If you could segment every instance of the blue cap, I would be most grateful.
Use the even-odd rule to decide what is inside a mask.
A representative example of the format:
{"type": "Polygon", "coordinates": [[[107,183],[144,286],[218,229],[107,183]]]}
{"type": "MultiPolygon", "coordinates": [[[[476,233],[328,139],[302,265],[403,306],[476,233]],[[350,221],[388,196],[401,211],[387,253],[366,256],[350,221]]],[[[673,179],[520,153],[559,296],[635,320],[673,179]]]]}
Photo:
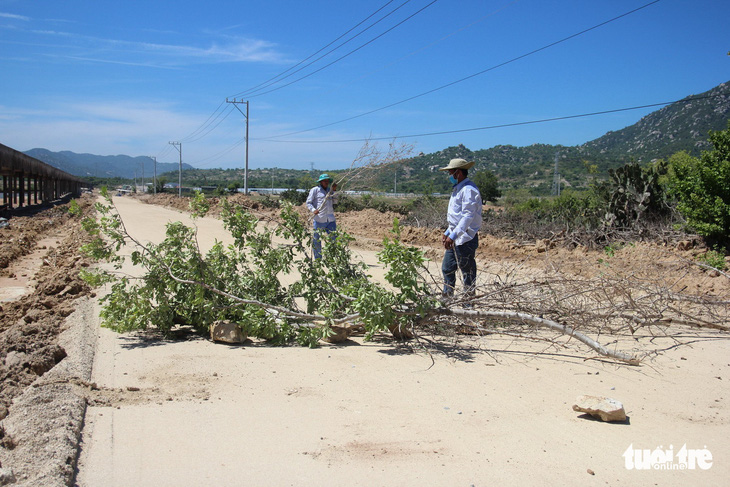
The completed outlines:
{"type": "Polygon", "coordinates": [[[320,182],[324,180],[327,180],[332,181],[332,179],[328,174],[324,173],[319,176],[318,182],[320,182]]]}

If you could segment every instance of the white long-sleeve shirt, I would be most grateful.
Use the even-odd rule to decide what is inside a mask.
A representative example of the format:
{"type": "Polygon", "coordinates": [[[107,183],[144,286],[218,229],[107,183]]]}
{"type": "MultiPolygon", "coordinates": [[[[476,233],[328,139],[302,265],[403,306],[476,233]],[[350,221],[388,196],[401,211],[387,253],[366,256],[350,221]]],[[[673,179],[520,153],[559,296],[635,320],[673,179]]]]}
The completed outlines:
{"type": "Polygon", "coordinates": [[[448,229],[443,233],[453,240],[455,245],[461,245],[473,239],[482,225],[482,202],[479,190],[475,184],[469,179],[465,178],[462,182],[454,186],[449,202],[447,216],[448,229]]]}
{"type": "Polygon", "coordinates": [[[334,222],[335,220],[333,205],[336,201],[337,194],[333,191],[330,197],[329,196],[322,207],[322,203],[331,189],[331,184],[326,191],[322,186],[318,184],[310,190],[306,202],[307,207],[312,213],[319,208],[319,213],[314,216],[314,222],[321,223],[334,222]]]}

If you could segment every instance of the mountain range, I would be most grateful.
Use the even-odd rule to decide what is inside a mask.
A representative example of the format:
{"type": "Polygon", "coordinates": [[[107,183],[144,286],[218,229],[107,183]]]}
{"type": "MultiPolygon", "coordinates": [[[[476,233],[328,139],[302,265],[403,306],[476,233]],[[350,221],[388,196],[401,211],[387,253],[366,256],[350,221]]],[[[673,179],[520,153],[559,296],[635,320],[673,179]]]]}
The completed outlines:
{"type": "MultiPolygon", "coordinates": [[[[85,178],[95,177],[100,178],[112,178],[117,177],[129,179],[140,178],[144,175],[147,178],[151,178],[155,170],[155,162],[151,157],[145,156],[134,157],[123,155],[104,156],[85,153],[76,153],[69,151],[54,152],[41,148],[35,148],[24,152],[28,155],[73,175],[85,178]]],[[[180,164],[170,163],[156,163],[156,170],[158,175],[169,171],[178,171],[180,164]]],[[[193,169],[190,165],[182,163],[183,169],[193,169]]]]}
{"type": "MultiPolygon", "coordinates": [[[[475,170],[487,169],[496,174],[503,190],[526,188],[534,195],[550,194],[557,168],[561,187],[584,187],[594,174],[605,175],[608,169],[633,161],[645,163],[658,159],[665,159],[677,152],[685,151],[696,157],[711,147],[708,141],[708,132],[727,129],[730,116],[730,82],[725,82],[704,93],[690,96],[650,113],[631,126],[615,131],[611,131],[596,139],[577,146],[538,144],[522,147],[503,145],[473,151],[461,145],[446,148],[435,153],[423,154],[400,161],[371,178],[369,188],[351,188],[391,191],[396,183],[399,192],[448,191],[448,183],[436,169],[452,158],[461,157],[477,162],[475,170]]],[[[69,152],[53,152],[43,149],[31,149],[26,154],[79,177],[121,177],[130,179],[143,176],[151,177],[153,161],[150,157],[102,156],[69,152]]],[[[316,175],[309,170],[255,169],[249,172],[249,187],[270,187],[276,181],[276,187],[299,187],[316,175]]],[[[242,185],[242,169],[195,169],[183,163],[183,185],[242,185]]],[[[157,163],[157,174],[178,170],[178,163],[157,163]]],[[[327,171],[337,173],[337,168],[327,171]]]]}

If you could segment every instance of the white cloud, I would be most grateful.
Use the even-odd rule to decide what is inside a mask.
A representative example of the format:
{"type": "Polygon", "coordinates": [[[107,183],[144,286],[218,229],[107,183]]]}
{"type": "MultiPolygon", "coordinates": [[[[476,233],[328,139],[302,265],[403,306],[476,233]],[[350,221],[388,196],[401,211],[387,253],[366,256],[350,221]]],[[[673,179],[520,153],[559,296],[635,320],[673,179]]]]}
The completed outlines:
{"type": "MultiPolygon", "coordinates": [[[[182,112],[174,104],[143,102],[132,100],[117,100],[113,102],[81,102],[61,101],[42,109],[23,109],[0,105],[0,132],[3,138],[0,142],[21,152],[34,148],[43,148],[53,151],[69,151],[102,155],[123,154],[133,156],[144,155],[157,156],[159,162],[177,162],[178,154],[168,143],[197,130],[208,114],[182,112]]],[[[286,167],[307,169],[310,161],[314,161],[315,167],[326,169],[345,167],[350,163],[361,144],[357,143],[339,144],[293,144],[274,141],[268,142],[252,140],[258,135],[267,136],[283,128],[277,125],[260,124],[251,133],[249,161],[251,167],[286,167]]],[[[223,167],[244,167],[244,146],[241,142],[243,122],[230,119],[206,137],[191,143],[183,143],[183,162],[204,168],[223,167]]]]}
{"type": "MultiPolygon", "coordinates": [[[[48,45],[58,49],[65,49],[67,58],[95,62],[109,62],[124,63],[133,57],[135,65],[150,66],[157,66],[161,63],[168,65],[182,66],[200,63],[229,63],[234,62],[281,63],[286,61],[285,56],[278,51],[275,43],[263,40],[225,36],[222,41],[218,39],[210,40],[207,46],[184,45],[134,41],[98,37],[66,31],[33,29],[26,31],[37,36],[63,38],[67,41],[67,45],[61,46],[54,44],[48,45]],[[89,56],[84,53],[91,52],[105,52],[108,57],[102,58],[98,55],[89,56]],[[148,60],[139,61],[140,55],[148,55],[148,60]]],[[[43,44],[35,43],[36,47],[43,44]]]]}
{"type": "Polygon", "coordinates": [[[182,64],[190,64],[191,58],[208,62],[282,62],[283,55],[275,50],[275,44],[266,41],[246,39],[238,39],[224,45],[214,43],[209,47],[201,47],[182,45],[147,43],[98,39],[100,41],[123,47],[123,51],[139,53],[140,51],[162,55],[172,59],[176,59],[182,64]]]}
{"type": "Polygon", "coordinates": [[[159,151],[171,136],[191,129],[199,119],[199,115],[185,115],[166,105],[123,101],[111,103],[61,103],[51,106],[46,110],[23,110],[2,106],[4,115],[0,122],[0,129],[6,144],[19,150],[41,147],[51,150],[71,150],[75,152],[86,152],[104,155],[122,153],[132,155],[159,151]]]}
{"type": "Polygon", "coordinates": [[[6,18],[16,20],[28,21],[32,20],[29,17],[18,15],[0,12],[0,18],[6,18]]]}
{"type": "Polygon", "coordinates": [[[148,62],[143,63],[137,62],[131,62],[112,60],[96,58],[76,56],[60,56],[65,59],[70,59],[95,63],[111,64],[129,66],[146,67],[150,67],[164,69],[179,69],[179,67],[161,65],[156,63],[148,62]]]}

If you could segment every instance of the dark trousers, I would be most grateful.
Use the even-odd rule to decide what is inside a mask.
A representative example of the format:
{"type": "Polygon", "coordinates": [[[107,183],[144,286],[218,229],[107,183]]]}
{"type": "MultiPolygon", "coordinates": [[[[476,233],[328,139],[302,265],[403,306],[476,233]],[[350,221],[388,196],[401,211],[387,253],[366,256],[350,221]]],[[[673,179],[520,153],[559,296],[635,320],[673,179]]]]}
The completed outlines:
{"type": "Polygon", "coordinates": [[[442,271],[444,278],[444,283],[443,294],[448,296],[453,295],[456,282],[456,275],[457,269],[461,270],[464,285],[466,293],[471,294],[474,290],[474,285],[476,278],[476,269],[475,253],[478,246],[478,234],[473,239],[460,245],[446,251],[442,264],[442,271]]]}

